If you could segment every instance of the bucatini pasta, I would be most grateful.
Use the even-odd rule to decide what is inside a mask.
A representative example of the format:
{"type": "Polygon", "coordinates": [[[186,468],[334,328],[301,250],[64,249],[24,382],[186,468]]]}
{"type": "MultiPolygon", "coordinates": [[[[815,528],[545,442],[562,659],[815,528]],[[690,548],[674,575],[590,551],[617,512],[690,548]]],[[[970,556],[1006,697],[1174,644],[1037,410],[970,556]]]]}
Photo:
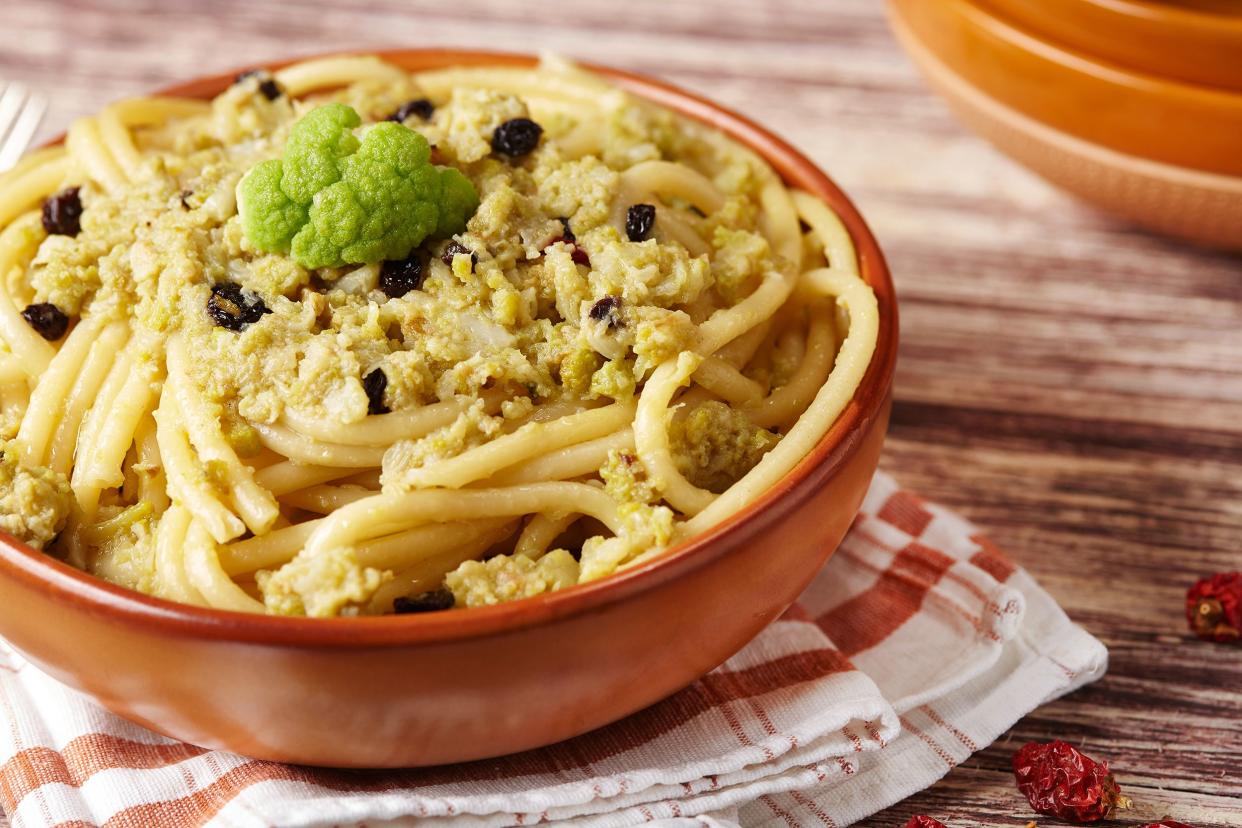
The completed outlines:
{"type": "Polygon", "coordinates": [[[212,102],[162,98],[125,101],[72,125],[64,146],[36,152],[0,179],[0,529],[107,580],[171,600],[245,612],[322,616],[422,611],[498,603],[605,577],[711,526],[749,503],[806,455],[850,401],[872,356],[878,325],[875,297],[859,276],[851,239],[833,211],[807,193],[789,190],[763,160],[725,135],[643,102],[569,64],[550,58],[534,69],[457,68],[410,75],[374,57],[340,57],[244,75],[212,102]]]}

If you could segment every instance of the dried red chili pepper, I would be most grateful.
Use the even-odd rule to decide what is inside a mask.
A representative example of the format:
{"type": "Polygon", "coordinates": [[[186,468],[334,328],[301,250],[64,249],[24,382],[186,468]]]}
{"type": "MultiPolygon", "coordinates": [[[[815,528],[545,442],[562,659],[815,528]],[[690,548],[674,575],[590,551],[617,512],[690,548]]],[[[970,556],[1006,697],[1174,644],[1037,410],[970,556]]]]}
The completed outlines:
{"type": "Polygon", "coordinates": [[[1188,590],[1186,600],[1187,619],[1192,630],[1199,638],[1219,642],[1235,642],[1242,638],[1242,572],[1218,573],[1199,581],[1188,590]]]}
{"type": "Polygon", "coordinates": [[[1018,788],[1027,798],[1031,806],[1036,812],[1073,822],[1092,822],[1108,818],[1118,809],[1130,807],[1130,800],[1121,793],[1105,761],[1096,762],[1062,740],[1056,740],[1045,744],[1029,742],[1014,755],[1013,766],[1018,788]]]}
{"type": "Polygon", "coordinates": [[[925,815],[916,815],[905,824],[904,828],[947,828],[944,824],[935,819],[925,815]]]}

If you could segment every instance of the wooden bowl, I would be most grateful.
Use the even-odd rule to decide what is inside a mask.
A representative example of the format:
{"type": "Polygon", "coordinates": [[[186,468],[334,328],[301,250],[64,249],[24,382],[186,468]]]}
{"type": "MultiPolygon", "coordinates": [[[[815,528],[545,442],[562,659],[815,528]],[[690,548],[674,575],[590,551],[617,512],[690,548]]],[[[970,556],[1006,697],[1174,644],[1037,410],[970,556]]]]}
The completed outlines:
{"type": "Polygon", "coordinates": [[[1107,63],[1111,63],[1146,74],[1195,85],[1213,86],[1237,92],[1242,90],[1242,5],[1232,0],[1232,14],[1140,0],[983,0],[979,3],[1032,34],[1107,63]]]}
{"type": "Polygon", "coordinates": [[[1232,176],[1242,176],[1242,93],[1187,84],[1122,69],[1042,39],[971,0],[890,0],[890,8],[912,37],[957,75],[996,101],[1054,129],[1119,152],[1175,166],[1232,176]]]}
{"type": "MultiPolygon", "coordinates": [[[[269,760],[322,766],[393,767],[438,764],[496,756],[549,744],[615,721],[677,691],[731,656],[790,605],[836,548],[854,518],[876,467],[887,422],[897,345],[897,309],[893,286],[878,245],[857,210],[829,178],[788,144],[745,118],[662,82],[615,70],[597,69],[619,86],[725,131],[763,156],[791,183],[824,199],[839,213],[858,247],[862,274],[878,296],[881,323],[876,353],[853,400],[809,456],[748,508],[711,530],[645,564],[603,580],[510,604],[429,615],[328,620],[248,615],[175,604],[102,582],[10,539],[0,538],[0,633],[38,667],[128,719],[180,740],[269,760]]],[[[398,50],[382,56],[411,71],[455,65],[530,65],[532,57],[456,51],[398,50]]],[[[172,87],[164,93],[207,98],[226,88],[235,71],[172,87]]]]}
{"type": "Polygon", "coordinates": [[[1058,129],[989,94],[982,85],[957,70],[926,42],[907,18],[905,0],[890,0],[890,19],[894,32],[932,87],[942,95],[963,122],[1008,155],[1055,184],[1107,210],[1158,232],[1197,243],[1233,250],[1242,250],[1242,176],[1214,174],[1151,160],[1111,148],[1058,129]]]}

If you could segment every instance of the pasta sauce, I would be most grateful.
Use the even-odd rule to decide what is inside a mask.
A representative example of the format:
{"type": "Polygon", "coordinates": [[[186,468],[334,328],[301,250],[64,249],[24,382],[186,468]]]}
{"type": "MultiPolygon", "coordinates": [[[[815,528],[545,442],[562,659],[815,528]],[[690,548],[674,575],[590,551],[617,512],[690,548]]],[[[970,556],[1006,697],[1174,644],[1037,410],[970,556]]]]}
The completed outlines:
{"type": "Polygon", "coordinates": [[[750,502],[807,454],[848,403],[870,360],[878,325],[874,295],[860,278],[849,234],[824,203],[787,187],[763,160],[725,135],[643,102],[576,67],[552,59],[532,69],[457,68],[411,75],[376,58],[340,56],[246,75],[211,102],[159,98],[120,102],[72,126],[65,146],[35,152],[0,182],[0,529],[102,578],[170,600],[240,611],[321,617],[470,607],[523,598],[608,576],[707,528],[750,502]]]}

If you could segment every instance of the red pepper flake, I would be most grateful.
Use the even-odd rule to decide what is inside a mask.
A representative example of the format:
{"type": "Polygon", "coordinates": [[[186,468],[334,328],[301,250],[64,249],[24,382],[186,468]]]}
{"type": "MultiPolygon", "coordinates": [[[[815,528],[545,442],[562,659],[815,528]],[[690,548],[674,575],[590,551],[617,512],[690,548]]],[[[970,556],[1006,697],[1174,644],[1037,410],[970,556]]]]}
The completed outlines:
{"type": "Polygon", "coordinates": [[[1192,828],[1194,827],[1184,823],[1166,818],[1158,822],[1150,823],[1140,827],[1143,828],[1192,828]]]}
{"type": "Polygon", "coordinates": [[[1199,638],[1220,643],[1237,642],[1242,636],[1242,571],[1217,574],[1199,581],[1187,591],[1186,610],[1189,626],[1199,638]]]}
{"type": "Polygon", "coordinates": [[[1056,740],[1045,744],[1029,742],[1013,756],[1013,766],[1018,788],[1027,798],[1032,808],[1039,813],[1078,823],[1094,822],[1111,817],[1116,810],[1130,807],[1131,801],[1121,793],[1105,761],[1097,762],[1064,741],[1056,740]]]}
{"type": "Polygon", "coordinates": [[[943,823],[931,817],[924,815],[915,815],[905,824],[904,828],[947,828],[943,823]]]}

